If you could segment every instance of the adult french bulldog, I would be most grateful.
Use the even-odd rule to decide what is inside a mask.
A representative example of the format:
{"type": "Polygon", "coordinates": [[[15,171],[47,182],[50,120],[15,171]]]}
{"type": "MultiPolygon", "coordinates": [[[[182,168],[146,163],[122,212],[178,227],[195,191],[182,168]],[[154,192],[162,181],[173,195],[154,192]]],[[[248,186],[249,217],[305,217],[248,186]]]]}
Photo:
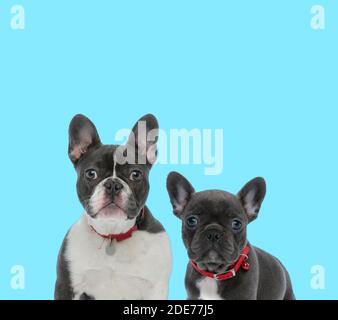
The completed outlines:
{"type": "Polygon", "coordinates": [[[158,122],[154,116],[147,115],[140,119],[133,129],[125,146],[102,144],[94,124],[83,115],[76,115],[71,121],[69,129],[69,156],[77,172],[77,193],[85,212],[78,222],[72,226],[65,238],[58,257],[57,276],[55,291],[55,299],[62,300],[74,299],[87,300],[93,299],[102,300],[108,299],[115,300],[159,300],[168,298],[168,282],[171,271],[171,254],[168,237],[163,227],[152,215],[149,209],[145,205],[149,191],[149,173],[157,155],[158,122]]]}
{"type": "Polygon", "coordinates": [[[215,190],[196,192],[188,180],[178,173],[171,172],[167,180],[167,187],[174,213],[182,220],[182,228],[183,240],[188,252],[190,262],[187,269],[185,283],[189,300],[291,300],[295,299],[289,275],[279,260],[260,249],[250,245],[247,240],[246,231],[248,224],[257,218],[262,203],[266,193],[266,185],[264,179],[258,178],[251,181],[236,195],[223,191],[215,190]]]}

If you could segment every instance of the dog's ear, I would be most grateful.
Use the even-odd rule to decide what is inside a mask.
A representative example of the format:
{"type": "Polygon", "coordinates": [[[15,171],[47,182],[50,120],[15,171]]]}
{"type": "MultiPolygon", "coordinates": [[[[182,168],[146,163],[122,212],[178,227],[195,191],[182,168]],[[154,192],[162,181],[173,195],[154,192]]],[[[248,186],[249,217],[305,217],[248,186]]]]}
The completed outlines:
{"type": "Polygon", "coordinates": [[[68,151],[69,157],[73,164],[75,165],[81,157],[87,153],[92,148],[97,146],[101,144],[101,142],[98,133],[94,124],[86,117],[83,115],[79,114],[74,116],[69,126],[69,144],[68,151]]]}
{"type": "Polygon", "coordinates": [[[266,193],[266,184],[263,178],[258,177],[252,180],[246,184],[238,194],[239,199],[248,216],[249,222],[251,222],[257,218],[262,203],[265,197],[266,193]]]}
{"type": "Polygon", "coordinates": [[[147,114],[138,120],[132,130],[127,143],[127,147],[131,149],[134,153],[135,157],[135,162],[141,164],[155,164],[157,157],[157,144],[159,132],[159,126],[156,117],[151,114],[147,114]]]}
{"type": "Polygon", "coordinates": [[[180,218],[185,208],[195,191],[193,187],[188,180],[177,172],[172,172],[168,175],[167,182],[167,188],[172,206],[173,206],[173,211],[176,216],[180,218]]]}

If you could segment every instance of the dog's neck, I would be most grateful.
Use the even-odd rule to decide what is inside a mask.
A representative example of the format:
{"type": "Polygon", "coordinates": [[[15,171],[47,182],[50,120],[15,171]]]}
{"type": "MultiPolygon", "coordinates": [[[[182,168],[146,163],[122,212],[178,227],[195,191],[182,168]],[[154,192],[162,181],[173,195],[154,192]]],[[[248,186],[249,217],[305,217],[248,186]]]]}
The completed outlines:
{"type": "Polygon", "coordinates": [[[94,228],[96,232],[102,235],[121,234],[128,232],[129,230],[135,226],[136,222],[136,217],[135,219],[129,220],[126,218],[119,217],[117,218],[95,218],[95,219],[91,217],[86,213],[84,213],[89,229],[94,228]]]}
{"type": "Polygon", "coordinates": [[[239,258],[231,267],[231,268],[224,273],[220,274],[215,273],[206,271],[199,268],[197,264],[192,260],[190,262],[193,267],[198,273],[204,277],[210,278],[219,281],[225,281],[234,278],[239,270],[242,269],[245,271],[249,271],[250,265],[247,260],[249,259],[250,246],[246,245],[246,246],[242,251],[239,258]]]}

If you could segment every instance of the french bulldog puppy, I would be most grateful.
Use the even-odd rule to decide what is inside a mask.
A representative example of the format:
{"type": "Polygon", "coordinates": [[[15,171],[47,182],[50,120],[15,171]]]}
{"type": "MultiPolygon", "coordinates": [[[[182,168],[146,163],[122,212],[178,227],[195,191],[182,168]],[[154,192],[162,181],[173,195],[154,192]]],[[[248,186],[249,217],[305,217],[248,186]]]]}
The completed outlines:
{"type": "Polygon", "coordinates": [[[244,186],[242,190],[236,195],[223,191],[215,190],[196,192],[188,180],[178,173],[171,172],[167,180],[167,188],[173,208],[174,214],[182,220],[182,232],[184,244],[187,249],[190,262],[187,268],[185,283],[189,300],[295,300],[289,274],[278,259],[260,249],[253,246],[247,241],[247,225],[257,218],[262,203],[266,193],[266,185],[264,179],[260,178],[254,179],[244,186]]]}
{"type": "Polygon", "coordinates": [[[85,211],[79,221],[72,226],[65,238],[58,257],[57,278],[55,289],[55,299],[62,300],[126,300],[160,300],[168,298],[168,283],[171,270],[171,252],[168,237],[162,225],[155,219],[146,205],[149,189],[149,174],[157,155],[158,122],[154,116],[147,115],[140,119],[131,132],[128,142],[123,146],[102,144],[94,124],[83,115],[76,115],[71,121],[69,129],[69,157],[73,164],[77,173],[77,191],[79,199],[85,211]]]}

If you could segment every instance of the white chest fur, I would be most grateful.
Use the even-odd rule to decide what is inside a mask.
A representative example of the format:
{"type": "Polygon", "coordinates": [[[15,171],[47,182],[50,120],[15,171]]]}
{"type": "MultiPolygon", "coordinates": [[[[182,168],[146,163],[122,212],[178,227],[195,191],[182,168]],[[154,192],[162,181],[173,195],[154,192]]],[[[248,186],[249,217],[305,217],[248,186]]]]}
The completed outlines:
{"type": "Polygon", "coordinates": [[[203,278],[202,280],[198,282],[197,287],[198,287],[200,291],[200,295],[199,299],[202,300],[222,300],[218,293],[218,289],[217,280],[216,280],[209,278],[203,278]]]}
{"type": "Polygon", "coordinates": [[[154,234],[143,231],[136,231],[131,238],[121,242],[115,242],[116,251],[112,256],[108,256],[105,249],[109,242],[101,238],[90,229],[84,217],[74,225],[68,235],[68,244],[66,252],[66,258],[69,263],[70,275],[75,295],[75,299],[79,299],[82,293],[92,296],[98,300],[122,300],[126,299],[135,300],[143,300],[154,299],[156,300],[167,299],[168,291],[168,283],[171,270],[171,254],[169,240],[165,232],[154,234]]]}

